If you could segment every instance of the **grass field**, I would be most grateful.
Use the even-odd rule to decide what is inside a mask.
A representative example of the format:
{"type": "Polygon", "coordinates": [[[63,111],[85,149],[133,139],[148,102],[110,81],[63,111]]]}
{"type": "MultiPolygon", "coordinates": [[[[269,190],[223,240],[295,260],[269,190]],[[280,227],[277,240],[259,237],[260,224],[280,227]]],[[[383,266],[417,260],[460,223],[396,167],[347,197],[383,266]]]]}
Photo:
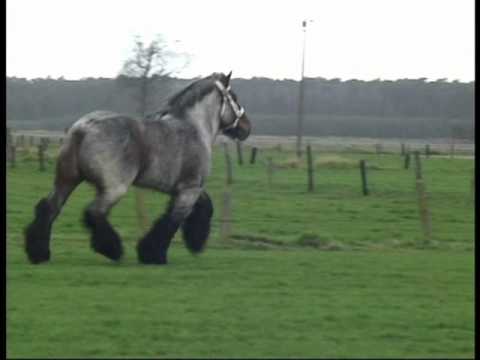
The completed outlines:
{"type": "MultiPolygon", "coordinates": [[[[124,239],[126,256],[120,264],[114,264],[89,250],[88,235],[80,224],[81,212],[94,193],[87,185],[81,185],[70,199],[54,227],[51,263],[38,266],[29,265],[22,249],[22,229],[32,218],[34,204],[49,191],[53,177],[53,161],[44,173],[38,171],[34,152],[18,155],[17,167],[7,171],[7,355],[11,357],[283,357],[474,357],[474,206],[470,190],[473,162],[463,159],[427,158],[423,163],[432,216],[432,243],[419,249],[422,237],[417,208],[413,170],[403,170],[403,159],[397,155],[345,154],[316,154],[316,193],[306,193],[305,166],[295,161],[292,152],[261,152],[255,165],[234,166],[232,239],[227,244],[218,241],[224,179],[223,154],[217,149],[212,174],[206,186],[216,204],[212,233],[206,253],[196,257],[189,255],[178,238],[172,246],[169,265],[164,267],[142,266],[137,263],[134,245],[141,233],[136,223],[133,190],[112,211],[111,220],[124,239]],[[365,197],[360,193],[359,158],[367,159],[371,196],[365,197]],[[267,156],[272,156],[277,167],[272,186],[268,186],[264,163],[267,156]]],[[[163,211],[166,197],[146,191],[147,209],[152,220],[163,211]]]]}

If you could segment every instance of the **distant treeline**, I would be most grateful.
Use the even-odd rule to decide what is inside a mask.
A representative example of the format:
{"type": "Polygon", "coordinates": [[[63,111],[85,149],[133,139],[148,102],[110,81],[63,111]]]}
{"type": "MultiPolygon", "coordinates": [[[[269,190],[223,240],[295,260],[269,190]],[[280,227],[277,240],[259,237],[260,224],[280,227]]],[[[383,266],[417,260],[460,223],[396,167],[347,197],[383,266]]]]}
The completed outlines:
{"type": "MultiPolygon", "coordinates": [[[[369,81],[314,78],[306,78],[305,83],[305,120],[304,133],[310,136],[335,135],[342,136],[395,137],[447,137],[453,135],[462,138],[473,138],[474,100],[474,83],[448,82],[444,79],[429,82],[424,79],[404,79],[393,81],[369,81]]],[[[28,79],[7,77],[7,121],[15,128],[62,129],[87,112],[99,109],[111,110],[134,115],[137,107],[129,90],[122,86],[122,82],[106,78],[89,78],[80,80],[50,79],[28,79]]],[[[274,80],[266,78],[233,79],[232,86],[255,125],[255,134],[295,135],[298,106],[299,82],[292,80],[274,80]]],[[[158,78],[155,86],[157,98],[150,106],[150,112],[160,108],[168,97],[194,80],[170,78],[158,78]]]]}

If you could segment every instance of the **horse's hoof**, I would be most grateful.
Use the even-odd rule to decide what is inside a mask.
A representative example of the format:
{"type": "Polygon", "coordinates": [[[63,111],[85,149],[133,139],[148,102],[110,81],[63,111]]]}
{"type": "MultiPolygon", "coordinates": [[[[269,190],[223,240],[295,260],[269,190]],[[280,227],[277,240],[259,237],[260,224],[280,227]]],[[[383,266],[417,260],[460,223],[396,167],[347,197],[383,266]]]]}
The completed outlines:
{"type": "Polygon", "coordinates": [[[155,255],[150,252],[143,252],[139,246],[138,251],[138,261],[143,264],[165,265],[167,264],[167,260],[165,255],[155,255]]]}
{"type": "Polygon", "coordinates": [[[50,260],[50,253],[49,249],[28,249],[27,247],[27,253],[30,263],[34,264],[38,264],[42,263],[47,262],[50,260]]]}
{"type": "MultiPolygon", "coordinates": [[[[48,244],[48,237],[46,241],[45,238],[39,237],[38,233],[43,231],[34,223],[28,227],[25,231],[25,240],[24,249],[28,257],[29,261],[33,264],[38,264],[44,262],[50,261],[50,252],[48,244]]],[[[48,236],[48,234],[46,235],[43,236],[48,236]]]]}
{"type": "Polygon", "coordinates": [[[90,228],[92,232],[91,237],[91,248],[96,252],[114,261],[118,261],[123,255],[123,249],[120,237],[108,222],[105,216],[94,215],[88,211],[85,211],[84,216],[84,222],[86,226],[90,228]]]}
{"type": "Polygon", "coordinates": [[[144,265],[167,265],[167,262],[165,261],[144,261],[140,260],[140,264],[141,263],[144,265]]]}
{"type": "Polygon", "coordinates": [[[116,243],[112,242],[112,243],[105,244],[101,244],[95,243],[92,246],[94,251],[108,258],[113,261],[117,261],[120,260],[123,254],[123,250],[121,244],[122,243],[116,243]]]}
{"type": "Polygon", "coordinates": [[[156,257],[158,258],[150,257],[143,257],[139,255],[138,259],[140,263],[148,265],[166,265],[167,263],[167,262],[166,258],[162,257],[156,257]]]}

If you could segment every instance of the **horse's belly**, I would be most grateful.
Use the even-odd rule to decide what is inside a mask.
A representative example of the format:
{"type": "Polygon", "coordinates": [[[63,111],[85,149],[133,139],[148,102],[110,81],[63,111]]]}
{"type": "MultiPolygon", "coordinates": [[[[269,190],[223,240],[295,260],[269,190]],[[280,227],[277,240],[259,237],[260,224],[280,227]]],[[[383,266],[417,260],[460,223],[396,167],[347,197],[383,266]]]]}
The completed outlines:
{"type": "Polygon", "coordinates": [[[159,191],[166,193],[170,193],[174,192],[174,187],[177,182],[178,176],[180,170],[177,164],[171,163],[162,163],[154,161],[148,167],[141,172],[134,182],[133,185],[140,187],[147,188],[159,191]]]}
{"type": "Polygon", "coordinates": [[[148,176],[148,174],[144,174],[144,175],[138,178],[134,181],[133,185],[138,187],[151,189],[166,193],[172,193],[174,189],[173,184],[165,179],[161,179],[157,177],[153,176],[148,176]]]}

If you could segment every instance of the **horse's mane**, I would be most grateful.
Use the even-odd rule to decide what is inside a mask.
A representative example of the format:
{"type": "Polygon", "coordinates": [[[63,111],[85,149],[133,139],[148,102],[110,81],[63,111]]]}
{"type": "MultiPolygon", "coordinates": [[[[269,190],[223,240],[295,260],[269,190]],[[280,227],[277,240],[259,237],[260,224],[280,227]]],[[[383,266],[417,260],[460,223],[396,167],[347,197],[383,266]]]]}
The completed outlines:
{"type": "Polygon", "coordinates": [[[220,80],[226,87],[227,77],[222,73],[213,73],[213,74],[192,83],[169,98],[166,107],[159,112],[161,116],[162,116],[168,113],[176,117],[182,117],[185,115],[185,111],[192,106],[203,99],[203,97],[210,93],[215,85],[215,81],[220,80]]]}

